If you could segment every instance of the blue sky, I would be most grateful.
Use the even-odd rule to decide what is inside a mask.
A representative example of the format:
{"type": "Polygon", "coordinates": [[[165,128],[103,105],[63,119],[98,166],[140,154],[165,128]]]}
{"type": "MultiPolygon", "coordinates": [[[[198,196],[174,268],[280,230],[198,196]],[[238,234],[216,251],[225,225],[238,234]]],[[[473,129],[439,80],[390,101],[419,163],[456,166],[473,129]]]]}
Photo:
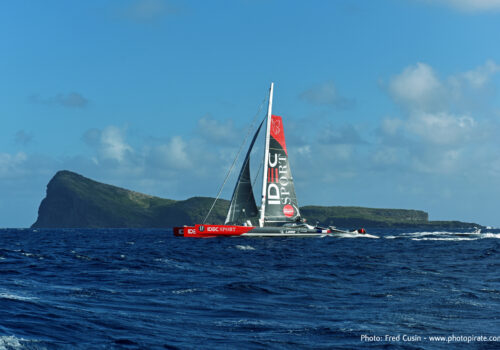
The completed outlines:
{"type": "MultiPolygon", "coordinates": [[[[68,169],[97,180],[165,198],[184,199],[198,195],[215,196],[248,127],[273,80],[275,84],[274,113],[283,116],[299,204],[340,205],[421,209],[429,212],[431,220],[456,219],[500,227],[497,210],[500,193],[500,97],[498,89],[500,81],[500,0],[295,1],[267,0],[202,1],[164,0],[96,1],[11,1],[0,3],[0,227],[26,227],[34,222],[48,182],[57,170],[68,169]]],[[[222,196],[230,198],[232,182],[222,196]]]]}

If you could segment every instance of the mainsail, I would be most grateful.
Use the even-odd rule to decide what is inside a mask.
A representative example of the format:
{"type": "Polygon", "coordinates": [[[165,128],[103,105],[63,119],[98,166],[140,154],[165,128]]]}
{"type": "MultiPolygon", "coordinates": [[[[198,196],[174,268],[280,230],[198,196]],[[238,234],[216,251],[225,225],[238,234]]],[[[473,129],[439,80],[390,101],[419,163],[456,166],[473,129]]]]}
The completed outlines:
{"type": "Polygon", "coordinates": [[[255,199],[253,193],[250,172],[250,154],[264,121],[262,121],[257,130],[252,140],[245,158],[234,190],[229,209],[225,222],[225,224],[232,223],[240,224],[258,216],[258,211],[255,199]]]}
{"type": "Polygon", "coordinates": [[[265,167],[264,182],[263,186],[265,186],[263,209],[264,209],[263,224],[267,222],[286,222],[295,221],[300,214],[289,163],[282,120],[280,116],[272,115],[268,127],[269,142],[266,156],[267,162],[265,167]]]}

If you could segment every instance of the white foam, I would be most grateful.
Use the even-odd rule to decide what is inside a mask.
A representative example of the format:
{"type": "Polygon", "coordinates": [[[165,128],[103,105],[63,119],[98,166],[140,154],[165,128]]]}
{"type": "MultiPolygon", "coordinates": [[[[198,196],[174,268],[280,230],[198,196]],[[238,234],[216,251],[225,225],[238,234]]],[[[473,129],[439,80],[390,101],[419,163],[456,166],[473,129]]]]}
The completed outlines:
{"type": "Polygon", "coordinates": [[[32,297],[26,297],[13,294],[9,293],[2,292],[1,294],[0,292],[0,298],[13,300],[26,301],[31,300],[35,300],[38,298],[32,297]]]}
{"type": "Polygon", "coordinates": [[[237,249],[244,250],[255,250],[255,248],[249,245],[237,245],[235,246],[237,249]]]}
{"type": "MultiPolygon", "coordinates": [[[[470,232],[456,232],[437,231],[433,232],[423,232],[403,233],[398,237],[406,237],[416,241],[421,240],[430,240],[453,241],[471,241],[481,239],[489,238],[493,238],[500,239],[500,233],[492,233],[470,232]]],[[[390,239],[397,238],[397,236],[387,236],[384,238],[390,239]]]]}
{"type": "Polygon", "coordinates": [[[448,235],[453,234],[452,232],[440,231],[435,231],[431,232],[429,231],[426,231],[422,232],[417,232],[403,233],[399,236],[413,237],[432,236],[444,235],[448,235]]]}
{"type": "Polygon", "coordinates": [[[198,290],[199,289],[193,288],[191,289],[187,289],[175,290],[171,292],[174,294],[181,294],[192,293],[198,290]]]}
{"type": "Polygon", "coordinates": [[[500,233],[494,234],[496,233],[483,233],[485,234],[481,234],[481,238],[495,238],[500,239],[500,233]]]}
{"type": "Polygon", "coordinates": [[[19,339],[12,335],[13,336],[0,336],[0,350],[1,350],[22,349],[22,345],[19,340],[23,341],[25,339],[19,339]]]}
{"type": "Polygon", "coordinates": [[[350,233],[335,233],[331,235],[335,237],[348,238],[379,238],[379,237],[374,235],[366,234],[353,233],[349,232],[350,233]]]}
{"type": "Polygon", "coordinates": [[[417,241],[429,240],[430,241],[468,241],[477,240],[480,238],[476,237],[474,238],[462,237],[424,237],[420,238],[411,238],[412,240],[417,241]]]}

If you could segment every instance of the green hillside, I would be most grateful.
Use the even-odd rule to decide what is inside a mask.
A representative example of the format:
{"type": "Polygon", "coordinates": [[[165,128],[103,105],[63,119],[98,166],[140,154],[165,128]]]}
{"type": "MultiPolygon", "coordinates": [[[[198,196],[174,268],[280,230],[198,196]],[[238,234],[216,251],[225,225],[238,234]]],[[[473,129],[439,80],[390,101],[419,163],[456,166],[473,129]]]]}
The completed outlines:
{"type": "MultiPolygon", "coordinates": [[[[156,197],[97,182],[72,172],[66,171],[60,171],[52,178],[47,187],[47,195],[42,201],[39,209],[38,218],[32,227],[116,227],[148,227],[155,228],[198,223],[202,221],[213,202],[213,198],[195,197],[182,201],[178,201],[156,197]]],[[[227,200],[218,200],[209,220],[218,222],[223,221],[229,204],[227,200]]]]}
{"type": "Polygon", "coordinates": [[[318,221],[324,225],[328,225],[343,226],[355,224],[358,226],[367,226],[371,227],[400,225],[412,226],[428,223],[428,213],[418,210],[392,209],[381,209],[357,207],[350,207],[338,206],[332,207],[310,206],[301,207],[301,212],[303,216],[314,222],[318,221]]]}

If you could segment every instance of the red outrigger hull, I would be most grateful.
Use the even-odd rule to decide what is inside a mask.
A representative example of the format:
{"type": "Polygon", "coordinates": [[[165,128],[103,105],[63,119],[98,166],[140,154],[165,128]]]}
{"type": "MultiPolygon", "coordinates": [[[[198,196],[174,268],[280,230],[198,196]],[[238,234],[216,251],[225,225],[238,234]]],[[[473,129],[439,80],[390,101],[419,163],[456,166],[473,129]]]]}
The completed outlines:
{"type": "Polygon", "coordinates": [[[200,225],[198,224],[194,226],[174,227],[173,230],[175,236],[189,237],[200,238],[208,238],[224,236],[239,236],[251,231],[256,227],[252,226],[223,225],[200,225]]]}
{"type": "Polygon", "coordinates": [[[229,225],[197,225],[193,226],[174,227],[173,230],[175,236],[199,238],[228,237],[248,236],[257,237],[286,237],[290,236],[301,237],[314,237],[327,235],[332,233],[331,229],[296,227],[265,227],[229,225]]]}

